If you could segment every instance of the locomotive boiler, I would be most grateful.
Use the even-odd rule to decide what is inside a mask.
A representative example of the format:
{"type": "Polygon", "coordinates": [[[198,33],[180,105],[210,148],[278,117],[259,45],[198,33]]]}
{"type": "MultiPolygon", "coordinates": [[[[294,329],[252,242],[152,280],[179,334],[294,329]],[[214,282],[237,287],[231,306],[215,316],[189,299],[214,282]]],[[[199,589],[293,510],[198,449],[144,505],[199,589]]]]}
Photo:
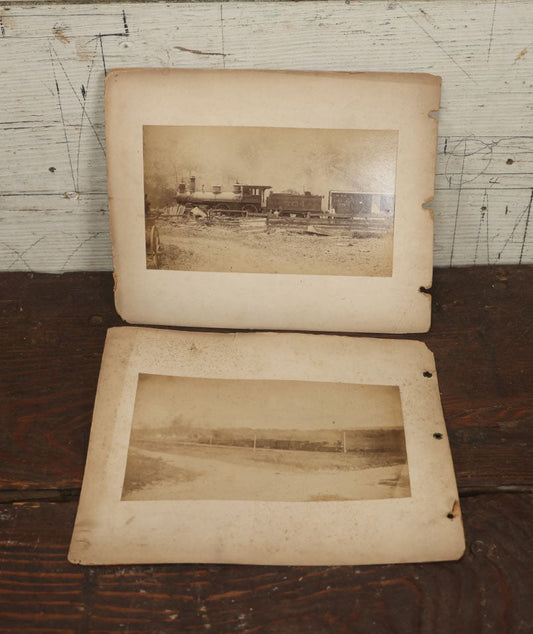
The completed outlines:
{"type": "Polygon", "coordinates": [[[261,213],[265,206],[265,191],[272,188],[266,185],[257,185],[243,184],[236,182],[233,186],[232,191],[222,191],[221,187],[217,185],[213,186],[210,191],[200,190],[202,191],[196,191],[196,180],[195,176],[191,176],[187,185],[183,180],[178,186],[178,190],[176,198],[178,204],[188,206],[201,206],[208,209],[227,210],[238,210],[250,213],[261,213]]]}

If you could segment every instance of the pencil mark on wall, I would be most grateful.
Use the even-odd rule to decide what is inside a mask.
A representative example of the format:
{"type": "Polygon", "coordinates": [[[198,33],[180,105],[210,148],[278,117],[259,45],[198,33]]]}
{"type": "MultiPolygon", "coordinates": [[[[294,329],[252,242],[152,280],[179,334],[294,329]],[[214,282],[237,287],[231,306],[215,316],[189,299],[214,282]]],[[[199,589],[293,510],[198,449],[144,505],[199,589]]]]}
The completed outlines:
{"type": "Polygon", "coordinates": [[[129,37],[129,29],[126,16],[125,10],[123,10],[122,13],[123,22],[124,26],[124,33],[126,37],[129,37]]]}
{"type": "MultiPolygon", "coordinates": [[[[88,74],[86,84],[81,86],[82,102],[82,107],[79,128],[77,153],[76,164],[76,191],[80,191],[79,183],[80,153],[82,141],[82,137],[83,123],[86,116],[86,102],[87,92],[88,92],[96,54],[97,44],[94,49],[88,74]]],[[[105,156],[105,151],[97,133],[96,132],[93,127],[96,137],[105,156]]]]}
{"type": "Polygon", "coordinates": [[[477,259],[479,246],[481,235],[482,225],[484,224],[485,216],[487,212],[488,208],[488,198],[486,190],[483,196],[483,203],[481,207],[480,219],[478,227],[475,252],[474,255],[474,264],[477,264],[477,259]]]}
{"type": "Polygon", "coordinates": [[[449,224],[453,220],[451,247],[448,265],[457,264],[457,244],[461,243],[461,253],[463,257],[470,238],[472,264],[490,264],[499,262],[504,255],[506,260],[518,262],[521,251],[525,259],[531,236],[529,230],[525,231],[531,190],[530,178],[533,174],[526,166],[533,160],[533,136],[523,136],[481,137],[470,135],[466,137],[447,137],[440,141],[438,159],[436,191],[455,192],[456,197],[452,208],[437,209],[444,219],[447,215],[449,224]],[[480,209],[479,219],[476,225],[466,223],[472,209],[480,209]],[[482,254],[487,249],[486,259],[482,254]]]}
{"type": "Polygon", "coordinates": [[[465,162],[466,156],[466,138],[464,141],[463,157],[462,160],[457,197],[457,201],[455,213],[455,217],[453,233],[451,246],[450,257],[450,262],[449,264],[451,268],[453,262],[454,250],[457,232],[457,228],[459,213],[463,181],[464,169],[465,162]]]}
{"type": "Polygon", "coordinates": [[[60,90],[53,57],[52,54],[52,46],[50,45],[49,51],[52,67],[54,80],[56,89],[57,101],[61,119],[63,130],[66,147],[70,169],[73,185],[74,189],[76,189],[76,179],[74,173],[70,148],[62,103],[60,90]]]}
{"type": "Polygon", "coordinates": [[[226,67],[225,62],[225,56],[226,58],[225,49],[224,24],[223,9],[223,5],[221,2],[220,7],[220,12],[221,34],[221,40],[222,58],[223,68],[225,68],[226,67]]]}
{"type": "Polygon", "coordinates": [[[30,272],[32,268],[25,258],[24,256],[30,251],[39,243],[47,237],[43,235],[37,239],[27,247],[20,251],[9,244],[5,242],[1,242],[1,244],[16,255],[16,256],[8,266],[6,270],[10,270],[17,262],[22,262],[30,272]]]}
{"type": "MultiPolygon", "coordinates": [[[[73,94],[81,109],[84,110],[84,101],[80,97],[69,76],[65,69],[65,68],[53,46],[51,46],[51,50],[54,54],[56,63],[58,64],[62,71],[64,78],[67,82],[73,94]]],[[[92,130],[101,149],[105,157],[105,148],[99,135],[95,125],[87,113],[85,112],[84,116],[87,120],[90,125],[92,130]]]]}
{"type": "Polygon", "coordinates": [[[103,45],[102,34],[98,34],[99,47],[100,45],[101,58],[104,72],[104,76],[108,75],[107,74],[107,71],[105,57],[103,45]]]}
{"type": "Polygon", "coordinates": [[[529,224],[533,199],[533,189],[532,189],[528,205],[523,237],[522,242],[519,259],[519,264],[522,264],[522,260],[524,252],[524,248],[526,243],[529,224]]]}
{"type": "Polygon", "coordinates": [[[72,236],[80,241],[79,242],[78,245],[74,248],[70,254],[66,259],[63,265],[61,272],[64,272],[68,264],[77,252],[90,241],[94,240],[104,233],[100,231],[101,232],[92,232],[87,238],[83,239],[78,236],[72,236]]]}
{"type": "Polygon", "coordinates": [[[490,57],[493,38],[495,21],[496,10],[497,4],[497,0],[494,0],[492,14],[490,31],[488,47],[487,54],[487,62],[489,61],[490,57]]]}
{"type": "Polygon", "coordinates": [[[487,260],[487,265],[491,264],[490,263],[490,242],[489,219],[489,202],[488,197],[485,193],[484,197],[484,201],[485,213],[486,214],[485,218],[486,238],[487,260]]]}
{"type": "Polygon", "coordinates": [[[408,18],[412,20],[418,27],[439,49],[467,78],[475,84],[479,83],[467,72],[463,66],[459,64],[453,56],[433,37],[429,31],[425,29],[423,25],[410,14],[401,3],[398,5],[408,18]]]}

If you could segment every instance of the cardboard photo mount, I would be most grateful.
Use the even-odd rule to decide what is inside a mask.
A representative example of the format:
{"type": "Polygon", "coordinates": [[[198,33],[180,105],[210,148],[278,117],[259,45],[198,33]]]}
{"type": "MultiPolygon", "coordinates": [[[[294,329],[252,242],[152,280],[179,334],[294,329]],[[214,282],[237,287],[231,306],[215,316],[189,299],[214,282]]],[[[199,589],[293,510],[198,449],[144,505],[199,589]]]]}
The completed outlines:
{"type": "Polygon", "coordinates": [[[344,332],[405,333],[428,331],[430,325],[431,297],[424,291],[431,286],[433,259],[433,212],[423,206],[433,199],[437,129],[437,120],[433,115],[439,108],[441,78],[425,74],[406,74],[182,69],[130,69],[109,71],[106,80],[106,128],[109,200],[116,286],[116,310],[130,323],[189,327],[344,332]],[[152,270],[147,268],[143,158],[143,126],[209,126],[379,131],[390,130],[398,134],[394,203],[394,227],[391,276],[318,275],[178,270],[152,270]]]}
{"type": "MultiPolygon", "coordinates": [[[[82,491],[69,557],[71,562],[85,564],[167,563],[228,563],[282,565],[324,565],[393,563],[458,559],[465,547],[457,490],[441,406],[433,354],[420,342],[298,334],[268,333],[203,333],[124,327],[108,331],[99,382],[82,491]],[[309,500],[276,499],[259,485],[256,499],[231,499],[231,484],[220,483],[229,495],[209,500],[209,490],[197,499],[124,499],[124,483],[132,435],[132,421],[144,398],[137,389],[140,374],[208,379],[216,381],[243,380],[310,383],[337,386],[394,386],[399,390],[407,460],[409,493],[381,499],[356,499],[337,499],[333,496],[309,500]]],[[[345,457],[351,454],[303,451],[280,446],[255,453],[255,448],[187,442],[184,450],[188,460],[194,459],[199,483],[209,475],[203,466],[207,457],[223,463],[238,476],[255,460],[258,473],[266,465],[287,486],[302,473],[301,467],[293,466],[296,454],[345,457]]],[[[172,443],[164,441],[157,451],[148,444],[149,470],[137,475],[137,486],[152,487],[156,480],[175,477],[152,469],[152,461],[174,461],[172,443]]],[[[332,429],[355,415],[348,402],[336,407],[334,422],[326,411],[318,425],[332,429]]],[[[372,476],[377,486],[384,476],[379,469],[359,470],[356,450],[353,470],[346,469],[340,477],[357,480],[361,473],[372,476]]],[[[374,409],[373,396],[364,397],[358,416],[374,409]]],[[[255,415],[243,415],[236,425],[249,430],[255,415]]],[[[304,431],[313,425],[305,415],[290,426],[299,425],[304,431]]],[[[188,482],[191,476],[179,462],[176,476],[188,482]]],[[[317,468],[316,477],[331,477],[331,468],[317,468]]],[[[170,430],[180,408],[174,408],[166,424],[170,430]]],[[[284,424],[282,411],[271,423],[274,429],[284,424]]],[[[215,405],[222,413],[228,405],[222,398],[215,405]]]]}

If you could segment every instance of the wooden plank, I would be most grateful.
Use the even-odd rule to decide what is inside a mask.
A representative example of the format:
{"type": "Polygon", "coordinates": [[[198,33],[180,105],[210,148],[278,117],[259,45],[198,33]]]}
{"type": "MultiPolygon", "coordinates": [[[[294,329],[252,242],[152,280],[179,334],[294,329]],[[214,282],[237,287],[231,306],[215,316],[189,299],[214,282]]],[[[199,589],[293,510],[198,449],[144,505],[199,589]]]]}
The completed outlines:
{"type": "MultiPolygon", "coordinates": [[[[26,498],[54,498],[74,495],[81,482],[93,403],[106,329],[122,323],[114,309],[111,273],[62,275],[0,274],[0,304],[3,323],[0,345],[0,379],[5,395],[0,401],[3,410],[0,428],[0,500],[19,500],[24,490],[26,498]]],[[[410,337],[425,341],[436,356],[441,394],[460,491],[496,490],[500,487],[533,487],[533,396],[531,392],[533,333],[530,322],[533,311],[533,267],[477,267],[465,269],[437,269],[435,273],[433,326],[430,333],[410,337]]]]}
{"type": "Polygon", "coordinates": [[[0,10],[0,135],[0,220],[5,228],[0,246],[0,270],[58,271],[81,270],[109,270],[112,264],[105,214],[105,153],[103,121],[103,80],[105,71],[114,67],[150,66],[420,72],[431,72],[443,76],[443,88],[435,203],[435,261],[438,266],[532,262],[533,256],[530,221],[533,165],[533,110],[531,106],[533,57],[529,48],[533,1],[479,0],[468,3],[456,0],[386,2],[377,0],[347,2],[177,3],[108,3],[4,2],[0,10]],[[56,234],[61,226],[63,248],[56,249],[56,234]]]}
{"type": "Polygon", "coordinates": [[[427,632],[443,634],[460,632],[527,632],[533,625],[533,609],[527,580],[533,564],[533,494],[506,494],[469,496],[461,501],[468,549],[460,562],[446,563],[356,567],[283,567],[219,565],[157,565],[78,567],[65,561],[76,509],[76,503],[0,505],[0,629],[4,632],[203,632],[320,633],[383,632],[427,632]]]}

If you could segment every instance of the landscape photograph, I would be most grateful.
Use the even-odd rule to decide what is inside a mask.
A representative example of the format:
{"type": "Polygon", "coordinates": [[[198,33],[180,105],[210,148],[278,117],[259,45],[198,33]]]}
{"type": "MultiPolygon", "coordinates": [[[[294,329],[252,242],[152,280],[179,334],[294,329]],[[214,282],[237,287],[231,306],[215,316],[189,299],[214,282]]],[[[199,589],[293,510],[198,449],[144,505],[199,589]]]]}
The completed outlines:
{"type": "Polygon", "coordinates": [[[143,127],[144,199],[147,268],[168,270],[390,277],[392,273],[394,233],[396,167],[399,133],[394,130],[372,130],[220,126],[147,126],[143,127]]]}
{"type": "Polygon", "coordinates": [[[217,379],[139,374],[122,495],[122,500],[204,500],[335,501],[410,497],[410,484],[399,387],[395,386],[285,380],[217,379]]]}

